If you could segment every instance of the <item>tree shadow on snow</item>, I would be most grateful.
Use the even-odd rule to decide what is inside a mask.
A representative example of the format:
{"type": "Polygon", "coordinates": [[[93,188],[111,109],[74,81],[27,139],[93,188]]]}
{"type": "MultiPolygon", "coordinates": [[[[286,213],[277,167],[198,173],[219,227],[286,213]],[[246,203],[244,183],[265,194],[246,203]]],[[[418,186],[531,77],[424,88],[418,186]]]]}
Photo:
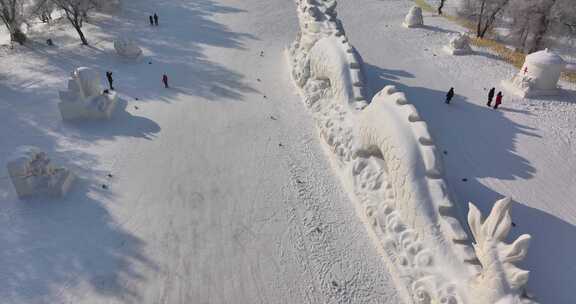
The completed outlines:
{"type": "MultiPolygon", "coordinates": [[[[414,105],[428,125],[444,163],[445,177],[450,187],[455,190],[463,224],[468,209],[467,202],[471,201],[478,205],[485,216],[489,213],[495,201],[502,198],[502,194],[496,192],[479,182],[480,178],[490,178],[502,180],[531,179],[537,171],[529,161],[518,153],[515,142],[522,136],[533,136],[540,137],[535,129],[520,125],[505,117],[501,111],[510,111],[524,115],[532,115],[529,111],[515,110],[505,107],[495,110],[484,105],[484,100],[479,105],[473,102],[468,102],[465,96],[456,95],[450,105],[444,104],[446,92],[422,87],[413,87],[405,85],[395,79],[388,77],[388,71],[366,63],[365,72],[369,80],[369,84],[376,92],[386,85],[394,85],[401,91],[405,93],[410,103],[414,105]],[[447,149],[448,144],[452,149],[447,149]]],[[[552,214],[514,202],[512,209],[513,222],[517,225],[512,230],[510,240],[526,232],[534,237],[527,259],[520,266],[531,271],[528,289],[547,302],[556,303],[568,303],[574,295],[566,283],[576,275],[576,268],[570,266],[573,260],[573,254],[576,250],[576,227],[552,214]]]]}
{"type": "MultiPolygon", "coordinates": [[[[98,24],[111,30],[105,40],[126,35],[135,39],[145,51],[145,56],[140,64],[122,64],[122,70],[117,70],[120,87],[126,94],[144,99],[160,99],[169,101],[177,91],[165,90],[161,87],[161,77],[164,72],[168,75],[171,87],[177,87],[187,94],[213,100],[242,100],[245,93],[257,91],[244,82],[245,76],[223,66],[204,55],[204,49],[209,47],[247,51],[243,46],[243,41],[258,39],[251,34],[236,32],[214,20],[218,15],[235,14],[243,14],[243,10],[221,5],[209,0],[199,1],[173,1],[159,5],[152,1],[148,1],[151,12],[141,12],[146,3],[131,4],[127,3],[121,20],[107,18],[98,24]],[[147,15],[157,11],[160,17],[160,26],[154,27],[147,25],[147,15]],[[170,15],[170,19],[162,17],[170,15]]],[[[116,67],[111,67],[113,72],[116,67]]]]}
{"type": "Polygon", "coordinates": [[[138,98],[142,102],[159,100],[170,101],[178,93],[211,100],[242,100],[245,93],[256,91],[244,82],[245,76],[229,69],[208,58],[204,53],[205,48],[233,49],[243,51],[243,40],[256,38],[248,34],[236,32],[215,21],[217,15],[240,14],[241,10],[217,4],[210,0],[194,1],[172,1],[160,3],[150,1],[126,2],[121,17],[94,19],[97,24],[108,27],[105,33],[87,32],[92,47],[81,47],[70,43],[69,37],[53,37],[57,47],[47,47],[38,43],[31,49],[23,48],[18,56],[29,56],[32,61],[19,63],[18,70],[0,70],[0,77],[5,76],[0,87],[0,160],[5,161],[15,148],[22,145],[36,145],[46,151],[57,164],[69,167],[81,177],[64,199],[32,199],[21,201],[17,199],[4,165],[0,166],[0,201],[3,207],[0,213],[0,241],[3,245],[0,251],[0,275],[3,279],[0,291],[4,301],[11,303],[30,303],[35,302],[60,303],[64,301],[65,290],[86,287],[102,295],[128,303],[142,302],[138,295],[130,286],[147,279],[143,275],[147,269],[158,271],[157,266],[143,254],[144,242],[122,228],[110,212],[104,202],[114,202],[113,182],[106,177],[107,173],[94,168],[101,167],[99,158],[84,147],[95,140],[112,140],[117,137],[134,137],[152,139],[161,127],[149,119],[131,114],[138,111],[127,107],[126,97],[121,101],[113,120],[102,124],[90,123],[62,123],[58,109],[58,89],[65,88],[68,76],[74,67],[84,66],[113,71],[117,88],[121,96],[138,98]],[[136,39],[145,52],[144,58],[135,62],[119,60],[110,44],[115,37],[126,36],[136,39]],[[147,26],[147,16],[154,11],[159,12],[161,25],[156,27],[147,26]],[[174,89],[165,90],[160,83],[162,73],[167,73],[174,89]],[[99,183],[111,184],[112,189],[101,188],[99,183]],[[143,12],[137,7],[149,7],[151,12],[143,12]],[[67,39],[69,45],[59,44],[67,39]],[[171,15],[172,21],[163,18],[171,15]]]}
{"type": "MultiPolygon", "coordinates": [[[[150,1],[126,2],[119,16],[91,18],[94,24],[107,29],[102,32],[90,31],[89,26],[85,30],[91,46],[79,46],[74,42],[64,46],[51,47],[38,43],[31,42],[34,47],[26,50],[27,54],[46,61],[42,67],[33,66],[34,71],[39,68],[45,70],[48,75],[58,74],[67,76],[75,67],[84,66],[98,69],[103,73],[108,70],[114,72],[115,86],[120,93],[145,101],[150,100],[171,101],[177,92],[163,89],[161,82],[162,74],[167,73],[171,87],[180,87],[189,95],[212,100],[242,100],[245,93],[257,91],[244,82],[245,76],[213,61],[204,54],[204,49],[210,47],[245,51],[242,41],[258,39],[251,34],[237,32],[213,20],[219,15],[245,13],[242,10],[218,4],[211,0],[200,1],[172,1],[160,4],[150,1]],[[112,47],[112,42],[119,37],[128,37],[134,39],[144,52],[144,57],[134,61],[120,59],[112,47]],[[154,27],[148,25],[148,15],[158,11],[160,18],[160,26],[154,27]],[[142,12],[141,7],[149,7],[151,12],[142,12]]],[[[62,88],[64,88],[66,79],[62,78],[62,88]]],[[[57,43],[59,37],[52,37],[57,43]]],[[[69,40],[68,36],[59,39],[69,40]]]]}
{"type": "Polygon", "coordinates": [[[0,131],[0,158],[4,162],[17,146],[34,145],[42,148],[56,164],[71,168],[79,177],[66,197],[62,199],[33,198],[22,200],[17,198],[4,165],[0,166],[0,242],[2,246],[0,253],[0,270],[2,303],[62,303],[64,290],[82,285],[104,295],[119,298],[126,302],[138,302],[138,296],[123,281],[145,280],[140,273],[147,269],[157,270],[153,262],[142,254],[145,243],[130,233],[123,230],[121,223],[117,223],[108,210],[104,202],[116,199],[111,191],[101,188],[100,184],[110,184],[107,173],[97,169],[99,161],[94,155],[72,147],[63,146],[60,142],[67,137],[55,131],[60,123],[59,113],[56,105],[48,101],[50,94],[34,90],[26,92],[25,99],[20,98],[22,93],[10,87],[0,86],[0,119],[2,127],[0,131]]]}
{"type": "Polygon", "coordinates": [[[0,287],[0,294],[4,295],[3,301],[10,303],[32,303],[40,299],[47,303],[61,303],[60,294],[65,290],[85,284],[97,292],[107,296],[120,298],[127,302],[138,302],[139,296],[122,282],[145,279],[140,273],[146,269],[156,269],[157,266],[140,253],[145,245],[141,240],[122,229],[121,225],[116,223],[99,198],[109,195],[102,190],[92,186],[85,180],[77,180],[72,192],[64,199],[40,199],[12,200],[3,204],[11,204],[11,213],[4,216],[0,237],[4,249],[0,253],[0,271],[4,280],[0,287]]]}

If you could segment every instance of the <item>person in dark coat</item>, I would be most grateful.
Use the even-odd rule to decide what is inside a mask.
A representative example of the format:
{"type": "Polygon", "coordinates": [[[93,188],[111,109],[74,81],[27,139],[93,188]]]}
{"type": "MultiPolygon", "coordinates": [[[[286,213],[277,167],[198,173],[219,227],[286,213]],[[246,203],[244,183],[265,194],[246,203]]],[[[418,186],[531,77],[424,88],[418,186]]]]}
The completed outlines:
{"type": "Polygon", "coordinates": [[[495,87],[491,88],[488,94],[488,99],[487,106],[490,107],[495,94],[495,88],[493,88],[495,87]]]}
{"type": "Polygon", "coordinates": [[[155,12],[153,16],[153,17],[155,25],[158,26],[158,20],[159,18],[157,14],[155,12]]]}
{"type": "Polygon", "coordinates": [[[493,109],[497,109],[498,107],[502,102],[503,95],[501,91],[499,92],[498,93],[496,97],[495,104],[493,108],[493,109]]]}
{"type": "Polygon", "coordinates": [[[164,83],[165,88],[169,88],[168,81],[168,76],[165,74],[163,74],[162,79],[163,85],[164,83]]]}
{"type": "Polygon", "coordinates": [[[112,73],[111,71],[107,71],[106,73],[106,77],[108,81],[110,89],[110,90],[114,90],[113,83],[112,73]]]}
{"type": "Polygon", "coordinates": [[[154,20],[152,15],[150,15],[149,18],[150,25],[153,26],[154,24],[154,20]]]}
{"type": "Polygon", "coordinates": [[[449,104],[452,99],[454,96],[454,89],[452,86],[448,92],[447,91],[445,103],[448,104],[449,104]]]}

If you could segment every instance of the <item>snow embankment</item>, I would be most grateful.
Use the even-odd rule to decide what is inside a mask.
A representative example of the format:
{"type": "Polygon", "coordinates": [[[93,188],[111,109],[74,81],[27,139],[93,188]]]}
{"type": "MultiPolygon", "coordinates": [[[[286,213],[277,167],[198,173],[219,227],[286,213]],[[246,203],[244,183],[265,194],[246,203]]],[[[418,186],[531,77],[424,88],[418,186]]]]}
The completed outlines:
{"type": "MultiPolygon", "coordinates": [[[[393,87],[387,87],[380,91],[368,106],[361,58],[346,38],[342,24],[336,17],[336,1],[296,0],[301,32],[290,50],[292,76],[314,117],[321,136],[330,151],[330,156],[371,236],[387,263],[400,292],[407,303],[483,303],[502,301],[529,301],[520,297],[528,277],[528,272],[516,268],[513,264],[525,256],[529,240],[529,235],[510,245],[502,243],[510,228],[509,202],[500,202],[484,223],[490,228],[477,230],[476,241],[480,238],[490,240],[472,247],[468,235],[463,228],[443,177],[441,161],[426,124],[404,95],[393,87]]],[[[471,217],[477,226],[483,224],[477,213],[471,217]]]]}

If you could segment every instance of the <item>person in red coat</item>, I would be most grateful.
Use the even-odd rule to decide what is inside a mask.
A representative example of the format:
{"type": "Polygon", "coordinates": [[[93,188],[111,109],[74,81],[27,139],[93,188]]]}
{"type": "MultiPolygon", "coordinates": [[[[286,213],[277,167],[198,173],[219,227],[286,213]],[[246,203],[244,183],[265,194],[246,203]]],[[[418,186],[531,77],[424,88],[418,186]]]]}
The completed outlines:
{"type": "Polygon", "coordinates": [[[493,109],[497,109],[498,107],[502,102],[503,95],[501,91],[499,91],[496,97],[495,104],[493,108],[493,109]]]}
{"type": "Polygon", "coordinates": [[[163,85],[164,83],[165,88],[169,88],[168,81],[168,76],[165,74],[163,74],[162,79],[163,85]]]}

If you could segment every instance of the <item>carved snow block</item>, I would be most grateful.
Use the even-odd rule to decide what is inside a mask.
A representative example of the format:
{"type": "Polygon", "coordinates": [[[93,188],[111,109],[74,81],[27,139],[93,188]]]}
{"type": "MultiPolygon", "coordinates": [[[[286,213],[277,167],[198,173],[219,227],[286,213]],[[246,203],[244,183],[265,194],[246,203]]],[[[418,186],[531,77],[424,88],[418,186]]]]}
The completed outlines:
{"type": "Polygon", "coordinates": [[[110,119],[117,103],[117,94],[113,91],[103,91],[101,87],[98,73],[94,70],[89,68],[81,67],[74,70],[71,75],[71,79],[68,80],[68,87],[67,91],[61,91],[60,96],[61,102],[58,104],[63,120],[102,119],[110,119]]]}
{"type": "Polygon", "coordinates": [[[46,153],[41,151],[39,148],[31,146],[25,146],[19,148],[7,164],[7,170],[18,196],[22,198],[33,196],[55,196],[59,197],[65,195],[70,189],[72,184],[75,179],[75,175],[67,168],[55,166],[48,157],[46,153]]]}

